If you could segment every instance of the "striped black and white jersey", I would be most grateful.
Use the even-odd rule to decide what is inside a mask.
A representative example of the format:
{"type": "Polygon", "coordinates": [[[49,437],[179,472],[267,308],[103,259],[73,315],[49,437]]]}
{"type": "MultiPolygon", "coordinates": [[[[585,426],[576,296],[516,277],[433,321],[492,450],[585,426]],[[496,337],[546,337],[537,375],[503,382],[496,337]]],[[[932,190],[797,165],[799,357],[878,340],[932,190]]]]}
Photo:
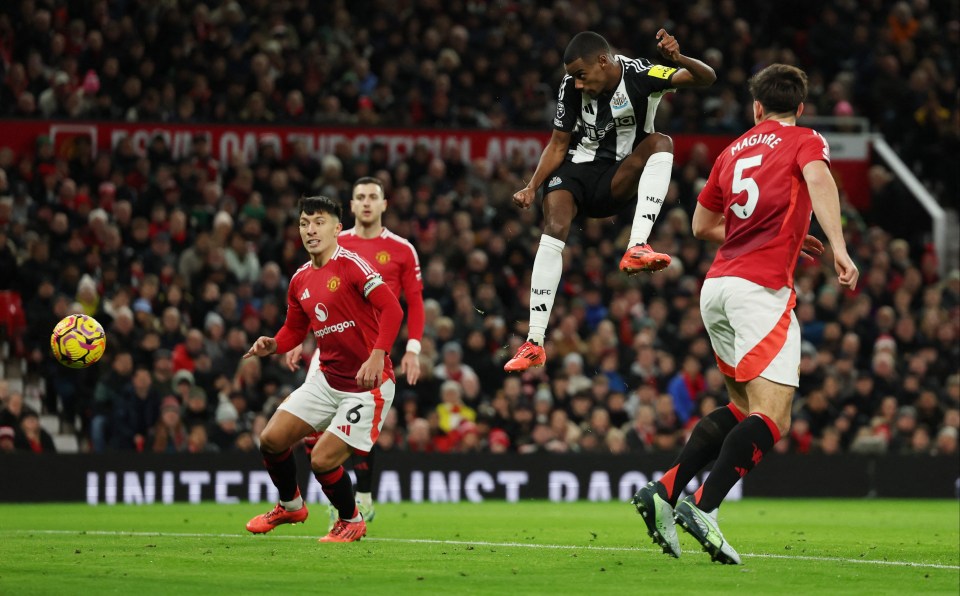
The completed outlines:
{"type": "Polygon", "coordinates": [[[632,59],[618,54],[616,58],[622,65],[621,80],[613,92],[594,97],[584,94],[575,87],[575,79],[568,75],[564,77],[560,87],[554,126],[558,130],[572,134],[570,146],[566,160],[575,163],[582,163],[603,160],[619,161],[629,155],[640,141],[654,131],[654,116],[663,94],[674,90],[669,84],[677,68],[652,64],[648,59],[632,59]]]}

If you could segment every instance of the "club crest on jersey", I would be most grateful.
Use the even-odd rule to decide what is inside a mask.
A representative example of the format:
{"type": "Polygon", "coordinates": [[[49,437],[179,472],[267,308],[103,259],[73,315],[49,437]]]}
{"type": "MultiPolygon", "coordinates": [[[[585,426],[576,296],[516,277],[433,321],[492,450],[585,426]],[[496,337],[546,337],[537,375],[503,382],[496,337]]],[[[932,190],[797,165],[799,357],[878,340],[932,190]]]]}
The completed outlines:
{"type": "Polygon", "coordinates": [[[391,260],[391,254],[387,251],[380,251],[375,255],[375,259],[379,264],[383,265],[387,263],[391,260]]]}
{"type": "Polygon", "coordinates": [[[342,282],[338,276],[333,276],[328,280],[327,285],[327,289],[332,292],[336,292],[342,282]]]}
{"type": "Polygon", "coordinates": [[[562,181],[560,177],[559,176],[555,176],[548,182],[548,187],[553,187],[559,185],[562,181]]]}
{"type": "Polygon", "coordinates": [[[314,309],[317,320],[321,323],[326,321],[329,315],[327,309],[323,303],[317,303],[314,309]]]}
{"type": "Polygon", "coordinates": [[[611,101],[612,105],[617,108],[623,107],[627,102],[627,97],[622,93],[618,91],[614,95],[611,101]]]}

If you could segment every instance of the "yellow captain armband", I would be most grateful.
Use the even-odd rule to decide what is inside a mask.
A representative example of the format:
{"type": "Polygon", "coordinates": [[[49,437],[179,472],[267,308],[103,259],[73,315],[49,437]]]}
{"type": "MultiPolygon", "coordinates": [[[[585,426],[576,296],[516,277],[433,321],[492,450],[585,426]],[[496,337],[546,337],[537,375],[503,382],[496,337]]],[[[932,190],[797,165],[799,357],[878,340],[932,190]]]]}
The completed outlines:
{"type": "Polygon", "coordinates": [[[678,70],[677,68],[660,65],[653,65],[647,72],[648,76],[661,79],[668,80],[672,74],[678,70]]]}

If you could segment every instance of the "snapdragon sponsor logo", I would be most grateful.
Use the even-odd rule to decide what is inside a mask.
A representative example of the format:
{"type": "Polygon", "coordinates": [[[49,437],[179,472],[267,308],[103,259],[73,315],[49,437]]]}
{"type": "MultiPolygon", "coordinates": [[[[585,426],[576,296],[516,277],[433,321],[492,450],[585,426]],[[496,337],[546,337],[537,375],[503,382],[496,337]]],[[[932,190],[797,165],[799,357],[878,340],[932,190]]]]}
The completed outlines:
{"type": "Polygon", "coordinates": [[[330,325],[327,326],[314,331],[315,337],[322,338],[331,333],[341,333],[351,327],[355,327],[356,325],[355,321],[349,320],[330,325]]]}

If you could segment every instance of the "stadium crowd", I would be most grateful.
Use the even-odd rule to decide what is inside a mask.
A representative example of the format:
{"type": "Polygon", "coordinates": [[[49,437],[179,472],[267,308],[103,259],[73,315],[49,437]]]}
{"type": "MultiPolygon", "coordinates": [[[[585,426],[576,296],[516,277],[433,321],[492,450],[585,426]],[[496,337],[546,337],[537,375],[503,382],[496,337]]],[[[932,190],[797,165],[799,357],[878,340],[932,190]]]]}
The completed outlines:
{"type": "MultiPolygon", "coordinates": [[[[547,344],[548,366],[508,377],[501,368],[526,336],[528,283],[541,214],[514,209],[509,198],[530,175],[523,160],[464,163],[454,154],[432,155],[425,145],[393,164],[376,144],[367,155],[312,155],[299,145],[283,160],[265,143],[254,161],[212,159],[208,138],[198,134],[186,159],[175,160],[161,135],[141,155],[122,140],[111,154],[81,150],[69,159],[56,155],[49,138],[39,137],[31,154],[0,148],[0,289],[20,296],[28,324],[22,336],[3,338],[12,359],[26,362],[22,390],[0,380],[0,449],[52,450],[37,414],[58,414],[63,433],[76,433],[84,450],[193,451],[255,450],[260,428],[300,378],[276,358],[239,360],[255,337],[276,332],[284,318],[286,281],[306,259],[296,227],[296,198],[318,193],[349,200],[351,181],[364,174],[380,176],[387,188],[386,227],[414,243],[421,257],[426,309],[422,380],[413,388],[402,382],[378,444],[382,450],[636,453],[677,449],[700,415],[727,401],[698,310],[699,287],[715,249],[691,237],[690,220],[697,192],[711,165],[702,146],[678,165],[651,244],[675,257],[669,270],[627,279],[616,270],[630,219],[583,220],[572,230],[547,344]],[[77,310],[95,316],[109,331],[109,347],[102,363],[80,372],[59,366],[49,355],[49,332],[61,317],[77,310]],[[42,404],[40,413],[23,405],[32,398],[42,404]]],[[[955,76],[960,30],[954,3],[826,2],[821,12],[800,3],[650,2],[640,7],[558,0],[552,3],[333,2],[52,2],[25,0],[0,9],[0,113],[5,117],[469,127],[548,127],[562,70],[560,52],[572,33],[594,27],[630,56],[655,56],[653,34],[663,25],[678,37],[683,52],[710,61],[721,77],[707,92],[681,92],[660,104],[658,131],[734,134],[748,127],[747,77],[771,60],[799,64],[811,73],[810,113],[868,116],[939,197],[957,197],[956,172],[935,155],[956,154],[959,116],[955,76]]],[[[874,209],[862,214],[845,204],[846,234],[863,275],[856,293],[839,292],[828,257],[799,264],[795,281],[804,342],[794,426],[776,449],[795,452],[957,453],[960,417],[960,271],[941,279],[921,221],[896,207],[909,199],[879,164],[870,173],[874,209]]]]}

